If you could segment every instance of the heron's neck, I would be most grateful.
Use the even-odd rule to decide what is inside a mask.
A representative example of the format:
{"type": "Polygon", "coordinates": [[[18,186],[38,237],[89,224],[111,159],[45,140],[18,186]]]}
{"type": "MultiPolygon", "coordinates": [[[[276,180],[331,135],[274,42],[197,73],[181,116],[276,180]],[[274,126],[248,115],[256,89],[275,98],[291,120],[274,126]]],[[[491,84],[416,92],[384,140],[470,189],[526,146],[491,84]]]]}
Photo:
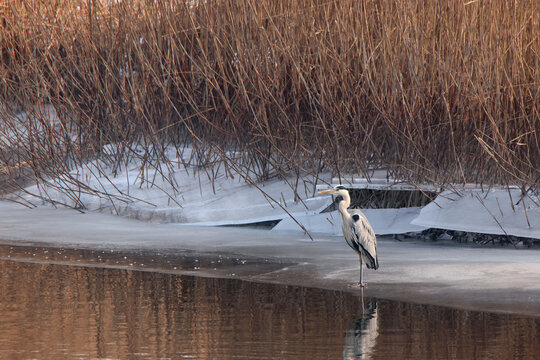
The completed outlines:
{"type": "Polygon", "coordinates": [[[351,199],[350,201],[350,197],[348,194],[345,196],[343,196],[343,200],[340,201],[338,205],[339,212],[346,218],[350,217],[350,215],[348,211],[347,210],[350,205],[351,199]]]}

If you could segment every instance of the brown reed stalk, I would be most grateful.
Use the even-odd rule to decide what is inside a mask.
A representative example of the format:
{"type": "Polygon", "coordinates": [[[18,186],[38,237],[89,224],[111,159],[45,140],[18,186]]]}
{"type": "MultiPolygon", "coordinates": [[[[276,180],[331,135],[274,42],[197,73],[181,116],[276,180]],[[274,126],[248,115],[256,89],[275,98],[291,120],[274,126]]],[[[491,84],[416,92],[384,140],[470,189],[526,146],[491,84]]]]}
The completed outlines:
{"type": "Polygon", "coordinates": [[[69,177],[69,170],[95,158],[106,159],[116,170],[133,158],[140,158],[142,178],[149,166],[163,177],[174,166],[164,153],[167,146],[175,146],[180,154],[187,145],[194,147],[191,162],[213,179],[220,162],[230,167],[230,153],[236,153],[234,167],[245,169],[258,181],[274,177],[322,172],[370,174],[372,168],[385,168],[397,178],[414,182],[516,184],[538,188],[540,161],[540,9],[539,1],[430,1],[224,0],[189,2],[176,0],[72,1],[35,1],[9,0],[0,4],[0,115],[3,119],[0,161],[9,167],[26,161],[34,178],[44,181],[61,175],[69,177]],[[144,149],[143,155],[133,150],[138,146],[144,149]]]}

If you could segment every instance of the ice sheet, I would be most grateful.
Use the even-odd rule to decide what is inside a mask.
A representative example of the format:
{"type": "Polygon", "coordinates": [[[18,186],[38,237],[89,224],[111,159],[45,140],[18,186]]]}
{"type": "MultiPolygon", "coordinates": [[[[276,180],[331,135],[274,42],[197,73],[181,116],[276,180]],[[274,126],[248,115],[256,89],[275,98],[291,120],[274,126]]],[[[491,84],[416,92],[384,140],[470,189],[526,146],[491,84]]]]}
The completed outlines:
{"type": "MultiPolygon", "coordinates": [[[[249,273],[245,279],[352,291],[346,285],[358,280],[358,257],[341,238],[327,235],[317,235],[314,242],[297,233],[227,228],[183,226],[172,224],[156,224],[103,214],[89,213],[83,214],[67,209],[37,208],[29,209],[16,204],[0,202],[0,244],[33,244],[69,248],[143,252],[150,249],[153,253],[192,252],[219,255],[233,254],[262,259],[271,259],[274,265],[283,262],[283,269],[267,272],[262,265],[260,274],[249,273]]],[[[378,248],[380,268],[376,271],[364,271],[369,285],[364,295],[394,299],[455,306],[472,309],[506,311],[540,315],[540,283],[538,279],[540,263],[538,250],[517,250],[510,247],[462,247],[446,243],[400,242],[380,237],[378,248]]],[[[205,276],[219,276],[234,277],[231,272],[240,273],[236,267],[233,272],[225,268],[220,271],[208,270],[205,276]]],[[[201,275],[203,269],[196,273],[201,275]]]]}
{"type": "Polygon", "coordinates": [[[502,235],[506,234],[516,236],[540,239],[540,206],[537,198],[527,197],[521,198],[521,191],[517,189],[506,190],[502,189],[493,189],[484,191],[480,189],[473,189],[459,194],[448,191],[441,193],[434,201],[423,208],[418,217],[412,220],[412,224],[421,226],[470,232],[502,235]]]}

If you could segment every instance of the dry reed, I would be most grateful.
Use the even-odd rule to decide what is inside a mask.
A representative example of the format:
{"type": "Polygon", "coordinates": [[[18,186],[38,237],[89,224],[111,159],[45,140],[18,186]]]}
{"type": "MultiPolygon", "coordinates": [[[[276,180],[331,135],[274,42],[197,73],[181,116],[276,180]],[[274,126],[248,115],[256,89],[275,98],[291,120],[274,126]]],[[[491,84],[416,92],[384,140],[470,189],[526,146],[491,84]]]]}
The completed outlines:
{"type": "Polygon", "coordinates": [[[58,176],[93,157],[105,158],[118,167],[133,157],[141,158],[146,167],[172,166],[164,154],[166,146],[194,147],[192,162],[206,171],[217,163],[232,164],[249,176],[302,175],[329,171],[334,174],[359,173],[369,176],[369,169],[386,168],[396,178],[412,182],[507,184],[522,184],[524,191],[538,190],[540,157],[540,1],[419,1],[296,0],[122,1],[35,1],[9,0],[0,4],[0,95],[2,128],[0,161],[11,170],[24,162],[28,174],[41,179],[58,176]],[[132,151],[135,145],[144,147],[143,154],[132,151]]]}

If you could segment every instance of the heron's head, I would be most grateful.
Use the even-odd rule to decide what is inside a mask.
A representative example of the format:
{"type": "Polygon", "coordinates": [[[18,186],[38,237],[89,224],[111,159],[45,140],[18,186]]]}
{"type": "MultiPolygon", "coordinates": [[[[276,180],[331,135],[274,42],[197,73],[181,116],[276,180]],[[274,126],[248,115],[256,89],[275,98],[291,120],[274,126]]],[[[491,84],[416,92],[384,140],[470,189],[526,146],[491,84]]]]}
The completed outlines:
{"type": "Polygon", "coordinates": [[[338,185],[334,187],[334,188],[326,190],[319,191],[319,194],[324,194],[341,196],[344,198],[348,196],[348,191],[345,187],[341,185],[338,185]]]}

